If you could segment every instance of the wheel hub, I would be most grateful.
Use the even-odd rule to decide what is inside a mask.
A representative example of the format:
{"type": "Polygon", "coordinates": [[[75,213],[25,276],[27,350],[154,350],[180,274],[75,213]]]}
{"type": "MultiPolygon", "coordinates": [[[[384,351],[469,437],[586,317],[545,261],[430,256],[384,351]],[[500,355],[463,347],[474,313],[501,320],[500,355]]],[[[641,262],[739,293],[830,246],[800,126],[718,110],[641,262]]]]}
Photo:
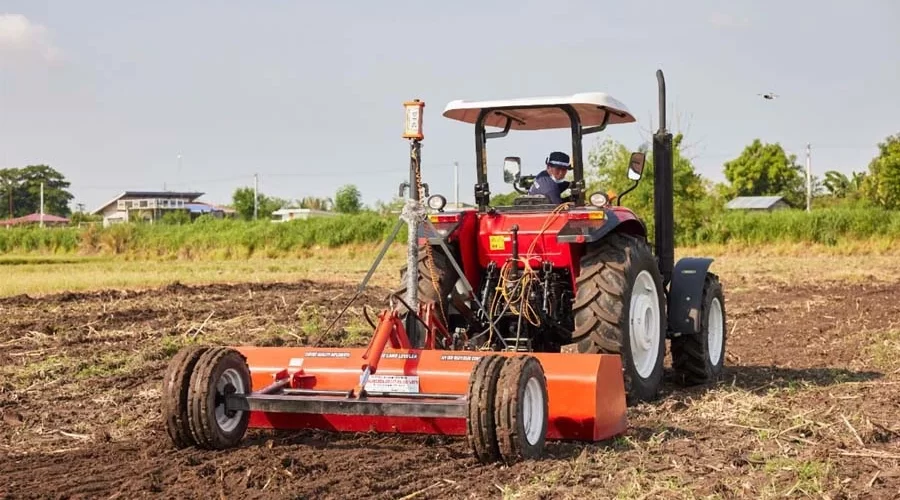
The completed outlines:
{"type": "Polygon", "coordinates": [[[718,298],[716,297],[712,300],[707,320],[708,324],[708,354],[709,360],[712,365],[716,365],[722,353],[724,341],[724,334],[722,306],[718,298]]]}
{"type": "Polygon", "coordinates": [[[659,322],[660,314],[656,284],[651,274],[645,270],[638,275],[634,283],[631,297],[629,314],[630,324],[630,343],[632,358],[636,370],[641,377],[649,377],[657,363],[660,340],[659,322]]]}
{"type": "Polygon", "coordinates": [[[536,444],[540,438],[542,429],[544,405],[543,396],[538,380],[531,378],[527,382],[523,397],[524,415],[524,423],[525,435],[527,442],[531,445],[536,444]]]}
{"type": "Polygon", "coordinates": [[[215,405],[215,415],[218,426],[225,432],[230,432],[238,426],[243,413],[241,410],[225,410],[225,400],[227,395],[237,393],[245,393],[246,389],[239,373],[235,370],[229,368],[223,372],[217,381],[216,386],[215,405]]]}

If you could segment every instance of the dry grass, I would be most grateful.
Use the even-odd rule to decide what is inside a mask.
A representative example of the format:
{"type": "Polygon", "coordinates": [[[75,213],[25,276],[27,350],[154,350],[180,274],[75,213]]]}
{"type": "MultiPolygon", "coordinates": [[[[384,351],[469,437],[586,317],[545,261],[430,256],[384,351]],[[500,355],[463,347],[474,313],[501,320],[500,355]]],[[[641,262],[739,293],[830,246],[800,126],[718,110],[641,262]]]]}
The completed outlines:
{"type": "MultiPolygon", "coordinates": [[[[379,248],[375,246],[355,246],[345,248],[315,252],[304,258],[254,258],[243,260],[135,260],[121,258],[65,257],[27,257],[7,256],[0,258],[0,266],[5,278],[0,283],[0,296],[24,294],[37,295],[66,291],[82,291],[113,288],[122,289],[139,289],[158,286],[177,281],[186,284],[293,281],[301,279],[313,279],[321,281],[361,281],[377,255],[379,248]]],[[[398,270],[405,261],[405,254],[402,247],[394,246],[388,252],[372,279],[371,284],[385,284],[398,279],[398,270]]]]}
{"type": "Polygon", "coordinates": [[[671,397],[660,403],[638,407],[630,412],[631,434],[601,447],[585,446],[571,458],[546,461],[542,473],[499,488],[504,498],[605,498],[628,499],[670,498],[773,498],[798,497],[832,498],[886,494],[885,485],[896,485],[900,467],[900,454],[892,447],[900,433],[888,403],[873,401],[860,405],[859,394],[863,392],[884,397],[897,392],[900,379],[842,383],[824,387],[807,387],[800,391],[768,387],[753,390],[725,386],[695,397],[671,397]]]}

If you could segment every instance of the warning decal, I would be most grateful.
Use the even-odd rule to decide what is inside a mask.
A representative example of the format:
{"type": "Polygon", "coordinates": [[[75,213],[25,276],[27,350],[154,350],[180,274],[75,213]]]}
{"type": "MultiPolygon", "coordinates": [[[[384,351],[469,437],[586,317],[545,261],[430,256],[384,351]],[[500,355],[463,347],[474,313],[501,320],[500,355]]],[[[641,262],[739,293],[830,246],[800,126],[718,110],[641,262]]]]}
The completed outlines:
{"type": "Polygon", "coordinates": [[[419,376],[385,375],[371,375],[365,386],[366,390],[372,392],[386,392],[409,393],[419,393],[419,376]]]}

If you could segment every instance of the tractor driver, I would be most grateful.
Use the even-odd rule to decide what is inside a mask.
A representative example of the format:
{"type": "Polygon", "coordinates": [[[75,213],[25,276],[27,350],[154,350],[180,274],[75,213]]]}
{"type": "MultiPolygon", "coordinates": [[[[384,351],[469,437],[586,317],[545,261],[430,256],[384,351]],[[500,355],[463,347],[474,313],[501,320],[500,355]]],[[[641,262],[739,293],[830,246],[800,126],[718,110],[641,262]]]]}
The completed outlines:
{"type": "Polygon", "coordinates": [[[571,168],[569,156],[564,152],[554,151],[545,159],[546,169],[537,174],[529,191],[528,195],[545,195],[553,204],[558,205],[563,203],[569,201],[569,197],[563,198],[560,194],[569,188],[570,182],[564,180],[568,170],[571,168]]]}

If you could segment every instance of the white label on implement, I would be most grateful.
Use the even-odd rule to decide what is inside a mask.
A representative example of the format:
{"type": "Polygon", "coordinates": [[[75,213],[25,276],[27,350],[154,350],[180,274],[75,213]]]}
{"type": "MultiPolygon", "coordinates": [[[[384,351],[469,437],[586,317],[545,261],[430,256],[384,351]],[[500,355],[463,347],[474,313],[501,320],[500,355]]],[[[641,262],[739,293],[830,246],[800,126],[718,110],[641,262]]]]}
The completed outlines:
{"type": "Polygon", "coordinates": [[[418,376],[382,375],[371,375],[367,381],[365,388],[367,391],[378,392],[419,393],[419,380],[418,376]]]}

